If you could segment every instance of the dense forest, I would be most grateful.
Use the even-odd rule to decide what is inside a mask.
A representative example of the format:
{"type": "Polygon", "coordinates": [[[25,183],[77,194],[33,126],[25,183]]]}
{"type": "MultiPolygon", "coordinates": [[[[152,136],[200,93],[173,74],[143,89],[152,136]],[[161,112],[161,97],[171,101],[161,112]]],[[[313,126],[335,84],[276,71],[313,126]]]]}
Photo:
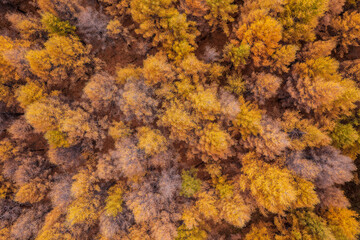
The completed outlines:
{"type": "Polygon", "coordinates": [[[0,0],[0,240],[241,240],[356,240],[360,231],[360,154],[360,0],[0,0]]]}

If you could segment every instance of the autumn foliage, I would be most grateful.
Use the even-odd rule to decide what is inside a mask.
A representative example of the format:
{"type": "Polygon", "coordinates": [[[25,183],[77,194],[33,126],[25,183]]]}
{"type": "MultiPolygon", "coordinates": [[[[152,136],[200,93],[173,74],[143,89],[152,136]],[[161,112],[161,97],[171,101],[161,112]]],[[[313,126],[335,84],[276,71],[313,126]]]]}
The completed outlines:
{"type": "Polygon", "coordinates": [[[9,240],[233,240],[357,240],[360,234],[359,210],[360,98],[360,2],[355,0],[104,0],[95,1],[65,0],[1,0],[0,8],[0,239],[9,240]]]}

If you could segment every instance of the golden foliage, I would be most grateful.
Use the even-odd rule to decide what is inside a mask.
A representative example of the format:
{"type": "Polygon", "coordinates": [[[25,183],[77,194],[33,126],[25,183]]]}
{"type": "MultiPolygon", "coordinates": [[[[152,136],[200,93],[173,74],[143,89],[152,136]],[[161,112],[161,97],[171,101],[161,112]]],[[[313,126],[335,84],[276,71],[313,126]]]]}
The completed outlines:
{"type": "Polygon", "coordinates": [[[252,21],[244,24],[240,26],[236,33],[236,35],[243,45],[250,45],[251,58],[253,59],[255,66],[269,66],[273,63],[270,58],[275,52],[275,51],[279,46],[279,42],[282,38],[282,25],[275,19],[269,16],[260,16],[259,18],[252,21]]]}
{"type": "Polygon", "coordinates": [[[191,132],[196,128],[196,123],[194,117],[187,112],[182,103],[177,103],[177,101],[173,101],[166,109],[163,115],[161,115],[158,124],[161,126],[165,126],[170,128],[171,133],[170,138],[174,140],[178,139],[179,140],[187,141],[191,136],[191,132]]]}
{"type": "Polygon", "coordinates": [[[198,131],[197,135],[201,138],[200,139],[196,146],[199,151],[206,156],[202,156],[203,161],[207,161],[207,156],[208,156],[215,160],[224,159],[232,155],[231,146],[233,145],[233,141],[231,137],[227,132],[220,128],[220,126],[214,123],[210,123],[204,127],[204,129],[198,131]]]}
{"type": "Polygon", "coordinates": [[[251,227],[250,232],[246,234],[245,239],[246,240],[267,240],[274,239],[275,235],[273,230],[267,225],[270,225],[263,222],[261,222],[257,224],[252,224],[251,227]]]}
{"type": "Polygon", "coordinates": [[[181,2],[180,0],[181,7],[185,9],[186,14],[190,14],[199,17],[203,17],[209,9],[209,7],[206,3],[206,0],[182,0],[181,2]]]}
{"type": "Polygon", "coordinates": [[[355,240],[360,233],[360,225],[358,219],[357,221],[358,215],[358,214],[352,210],[344,208],[331,208],[325,213],[325,217],[327,221],[329,226],[336,238],[337,239],[344,239],[355,240]]]}
{"type": "Polygon", "coordinates": [[[131,135],[131,129],[121,121],[117,122],[115,120],[109,128],[109,132],[108,130],[110,136],[115,140],[117,140],[131,135]]]}
{"type": "Polygon", "coordinates": [[[124,188],[123,183],[120,182],[113,186],[108,190],[108,196],[106,200],[105,210],[106,214],[110,216],[115,217],[120,213],[121,213],[123,209],[122,206],[123,200],[124,188]]]}
{"type": "Polygon", "coordinates": [[[318,23],[318,19],[324,14],[327,9],[328,5],[328,0],[284,0],[284,11],[281,12],[279,19],[284,27],[284,41],[292,43],[296,43],[300,41],[313,41],[315,38],[315,32],[314,30],[318,23]]]}
{"type": "Polygon", "coordinates": [[[325,146],[331,143],[331,140],[327,134],[320,129],[316,127],[312,121],[307,119],[303,119],[301,115],[297,112],[290,111],[286,111],[283,116],[283,120],[281,123],[283,129],[288,133],[290,142],[291,148],[299,151],[304,149],[307,147],[318,147],[325,146]]]}
{"type": "Polygon", "coordinates": [[[333,26],[338,33],[338,37],[341,49],[340,48],[340,52],[341,56],[342,56],[349,51],[349,46],[359,46],[360,22],[360,13],[356,12],[352,12],[346,11],[342,17],[343,18],[336,18],[333,22],[333,26]]]}
{"type": "Polygon", "coordinates": [[[158,54],[157,55],[149,57],[145,60],[144,61],[143,74],[145,79],[146,79],[145,83],[149,85],[153,85],[159,83],[166,83],[173,80],[175,75],[172,69],[172,65],[168,63],[166,55],[158,54]]]}
{"type": "Polygon", "coordinates": [[[242,170],[244,174],[240,181],[244,181],[242,184],[244,190],[248,189],[256,200],[257,204],[261,211],[266,210],[273,213],[282,213],[294,204],[300,207],[311,207],[319,201],[311,183],[304,180],[300,183],[298,183],[295,177],[289,170],[280,168],[261,161],[257,159],[255,153],[248,153],[242,160],[243,166],[242,170]],[[263,174],[258,174],[260,172],[263,174]]]}
{"type": "Polygon", "coordinates": [[[52,84],[62,84],[70,79],[72,83],[85,75],[87,70],[86,65],[90,63],[89,53],[90,49],[86,47],[75,37],[69,37],[54,35],[44,45],[45,48],[40,50],[31,50],[27,53],[26,57],[30,65],[32,73],[41,78],[43,81],[47,81],[52,84]]]}
{"type": "Polygon", "coordinates": [[[15,201],[22,203],[32,203],[30,204],[36,203],[44,199],[47,191],[47,185],[43,183],[36,180],[34,180],[20,187],[15,196],[15,201]]]}
{"type": "Polygon", "coordinates": [[[255,74],[252,77],[248,82],[249,87],[255,98],[260,104],[264,104],[266,100],[276,95],[279,88],[282,82],[282,79],[274,75],[261,72],[263,73],[255,74]]]}
{"type": "Polygon", "coordinates": [[[46,96],[45,90],[44,90],[43,86],[40,85],[34,82],[29,82],[25,85],[23,85],[18,88],[16,92],[17,101],[19,102],[21,107],[25,108],[32,103],[46,96]]]}
{"type": "Polygon", "coordinates": [[[232,3],[235,0],[206,0],[206,2],[208,6],[209,12],[208,14],[204,16],[205,19],[209,21],[209,25],[213,27],[215,31],[216,27],[221,26],[226,35],[230,35],[229,29],[227,25],[227,22],[232,22],[235,20],[234,19],[231,15],[235,13],[238,9],[237,5],[232,3]]]}
{"type": "Polygon", "coordinates": [[[143,150],[144,150],[145,154],[150,155],[154,155],[167,150],[167,141],[166,139],[161,133],[158,129],[154,129],[154,130],[148,127],[141,127],[137,129],[138,133],[138,138],[139,142],[138,143],[138,147],[143,150]]]}
{"type": "Polygon", "coordinates": [[[58,98],[54,97],[47,97],[49,98],[44,98],[40,100],[29,105],[26,109],[25,114],[25,118],[36,130],[41,132],[45,132],[49,130],[56,130],[59,126],[59,121],[64,117],[64,113],[67,108],[67,106],[62,103],[58,98]]]}
{"type": "Polygon", "coordinates": [[[299,47],[295,45],[285,45],[280,48],[278,48],[272,56],[271,56],[273,60],[272,70],[275,71],[282,73],[286,73],[290,71],[288,67],[291,63],[295,61],[296,57],[296,54],[299,49],[299,47]]]}
{"type": "Polygon", "coordinates": [[[215,118],[220,112],[221,105],[216,95],[216,93],[215,89],[207,88],[209,89],[200,89],[199,88],[197,92],[191,94],[190,97],[192,103],[192,107],[199,113],[202,118],[210,120],[214,120],[215,118]]]}
{"type": "Polygon", "coordinates": [[[255,135],[259,134],[262,130],[261,122],[262,116],[262,112],[258,109],[257,105],[253,104],[249,102],[245,102],[244,99],[240,98],[240,111],[237,116],[235,120],[233,120],[233,127],[229,129],[235,133],[235,134],[240,133],[242,137],[242,139],[246,139],[249,135],[255,135]]]}

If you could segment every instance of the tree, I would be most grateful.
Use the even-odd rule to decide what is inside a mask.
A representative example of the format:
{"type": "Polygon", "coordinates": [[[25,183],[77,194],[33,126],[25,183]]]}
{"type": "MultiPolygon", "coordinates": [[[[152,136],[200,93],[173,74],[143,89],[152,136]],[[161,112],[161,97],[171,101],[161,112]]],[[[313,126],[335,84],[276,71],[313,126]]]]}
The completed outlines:
{"type": "Polygon", "coordinates": [[[271,66],[271,70],[276,72],[283,73],[287,73],[289,70],[288,66],[293,62],[296,60],[296,54],[299,49],[299,47],[295,45],[285,45],[275,51],[275,53],[271,56],[273,60],[273,65],[271,66]]]}
{"type": "Polygon", "coordinates": [[[202,183],[201,180],[196,177],[196,173],[197,171],[193,168],[189,170],[183,170],[181,176],[182,180],[181,189],[180,195],[187,197],[191,197],[198,192],[201,188],[202,183]]]}
{"type": "Polygon", "coordinates": [[[32,15],[28,14],[25,16],[24,14],[14,13],[16,12],[9,14],[6,15],[7,20],[12,23],[12,27],[13,27],[20,33],[22,38],[28,40],[35,41],[42,37],[44,33],[43,34],[43,29],[41,25],[41,21],[36,17],[32,15]]]}
{"type": "Polygon", "coordinates": [[[99,191],[99,187],[96,183],[96,177],[92,174],[91,169],[87,168],[82,168],[84,169],[80,169],[76,175],[72,177],[73,181],[71,189],[71,194],[76,198],[78,198],[82,196],[87,196],[96,192],[97,191],[99,191]]]}
{"type": "Polygon", "coordinates": [[[2,218],[0,222],[0,225],[1,229],[8,228],[10,228],[12,224],[16,221],[21,214],[22,213],[21,208],[19,204],[12,200],[6,199],[0,199],[0,211],[2,218]]]}
{"type": "Polygon", "coordinates": [[[272,97],[276,96],[278,90],[281,84],[282,80],[278,77],[274,75],[262,72],[262,73],[257,74],[253,74],[251,79],[249,79],[248,84],[249,87],[255,98],[260,104],[264,104],[266,100],[272,97]]]}
{"type": "Polygon", "coordinates": [[[128,235],[128,239],[141,240],[151,240],[151,239],[148,233],[148,225],[146,224],[137,224],[131,227],[128,235]]]}
{"type": "Polygon", "coordinates": [[[144,83],[139,81],[135,82],[129,80],[125,85],[123,90],[121,93],[121,98],[119,103],[121,111],[124,113],[128,120],[134,119],[135,118],[147,122],[152,121],[154,118],[155,109],[158,105],[158,101],[152,97],[152,92],[144,83]]]}
{"type": "Polygon", "coordinates": [[[127,137],[131,136],[132,131],[124,122],[120,121],[118,122],[116,121],[115,120],[109,128],[108,132],[109,134],[115,141],[125,137],[127,137]]]}
{"type": "Polygon", "coordinates": [[[181,225],[177,230],[178,234],[176,238],[176,240],[203,240],[207,239],[207,232],[199,228],[195,228],[189,229],[184,225],[181,225]]]}
{"type": "Polygon", "coordinates": [[[350,207],[350,204],[343,191],[336,187],[327,187],[329,188],[319,190],[317,191],[320,201],[322,207],[327,208],[335,207],[338,208],[345,208],[350,207]]]}
{"type": "Polygon", "coordinates": [[[176,223],[171,222],[170,218],[168,213],[162,212],[161,217],[151,223],[150,232],[151,230],[151,237],[156,240],[174,240],[177,235],[177,230],[175,224],[176,223]]]}
{"type": "Polygon", "coordinates": [[[209,190],[209,191],[204,190],[197,193],[196,198],[197,196],[197,200],[195,203],[195,207],[196,209],[202,217],[208,220],[212,220],[215,222],[219,222],[219,211],[217,207],[217,196],[216,196],[214,191],[213,190],[209,190]]]}
{"type": "Polygon", "coordinates": [[[69,240],[72,238],[71,234],[67,230],[65,224],[62,222],[64,217],[64,213],[61,210],[61,208],[54,208],[46,215],[45,219],[44,224],[38,233],[36,237],[36,240],[53,240],[60,239],[69,240]]]}
{"type": "Polygon", "coordinates": [[[214,123],[210,123],[203,128],[203,129],[198,131],[197,135],[200,137],[199,142],[195,145],[196,149],[195,154],[198,150],[202,156],[202,160],[207,162],[209,157],[215,160],[224,159],[228,157],[233,155],[231,148],[234,142],[230,135],[225,131],[221,129],[219,125],[214,123]]]}
{"type": "Polygon", "coordinates": [[[108,190],[108,196],[106,200],[105,211],[108,216],[116,217],[117,215],[123,211],[122,204],[123,204],[124,184],[123,184],[120,182],[113,186],[108,190]]]}
{"type": "Polygon", "coordinates": [[[144,151],[146,155],[154,155],[166,150],[167,148],[166,139],[157,128],[153,130],[148,127],[142,127],[137,129],[138,135],[138,147],[144,151]]]}
{"type": "Polygon", "coordinates": [[[98,197],[97,196],[89,195],[90,196],[84,195],[86,196],[81,196],[76,198],[69,206],[67,210],[67,222],[69,222],[71,226],[73,226],[77,224],[82,224],[91,225],[95,223],[99,216],[100,201],[98,197]]]}
{"type": "Polygon", "coordinates": [[[118,180],[121,178],[121,168],[120,168],[116,166],[116,162],[109,154],[105,154],[101,156],[99,156],[97,167],[97,176],[102,180],[109,181],[113,179],[118,180]]]}
{"type": "MultiPolygon", "coordinates": [[[[101,42],[101,44],[105,44],[105,42],[107,35],[107,28],[109,20],[107,16],[101,12],[93,8],[88,6],[81,9],[77,16],[76,26],[80,34],[83,34],[85,37],[85,42],[90,43],[94,43],[97,41],[101,42]]],[[[124,2],[126,1],[121,1],[124,2]]]]}
{"type": "Polygon", "coordinates": [[[282,38],[282,25],[275,19],[269,16],[258,16],[258,17],[249,22],[243,23],[239,28],[236,33],[236,35],[241,42],[242,45],[249,45],[250,47],[251,57],[254,63],[254,65],[258,67],[263,66],[269,66],[273,63],[270,58],[275,52],[275,51],[279,46],[279,42],[282,38]]]}
{"type": "Polygon", "coordinates": [[[276,224],[278,229],[279,229],[282,236],[286,237],[295,238],[313,239],[317,240],[326,239],[335,239],[335,238],[328,226],[326,224],[325,220],[318,216],[314,213],[310,211],[299,210],[289,214],[283,218],[279,216],[275,219],[276,224]]]}
{"type": "Polygon", "coordinates": [[[341,148],[345,148],[353,146],[355,143],[359,138],[358,132],[355,130],[351,124],[344,124],[338,123],[335,127],[331,135],[332,140],[333,138],[333,143],[336,147],[341,148]]]}
{"type": "Polygon", "coordinates": [[[243,140],[241,140],[245,147],[249,149],[253,149],[259,156],[262,156],[269,160],[274,159],[278,156],[280,156],[290,144],[287,136],[281,129],[278,122],[270,119],[264,119],[261,123],[261,132],[257,135],[251,135],[243,140]]]}
{"type": "MultiPolygon", "coordinates": [[[[120,171],[124,176],[129,178],[140,177],[145,174],[145,167],[143,163],[145,157],[143,156],[134,142],[134,140],[130,138],[125,138],[115,143],[115,150],[110,152],[111,158],[113,165],[114,171],[120,171]]],[[[121,177],[116,175],[115,175],[117,177],[121,177]]]]}
{"type": "Polygon", "coordinates": [[[79,224],[84,224],[91,225],[95,223],[99,216],[100,204],[101,204],[99,195],[96,192],[100,190],[99,184],[97,185],[95,176],[91,174],[91,169],[81,169],[73,178],[74,181],[71,188],[71,193],[75,198],[67,208],[67,214],[66,219],[68,223],[72,226],[79,224]]]}
{"type": "Polygon", "coordinates": [[[314,30],[318,23],[318,19],[324,14],[327,9],[328,5],[328,0],[285,0],[284,3],[285,7],[283,12],[280,13],[279,20],[283,24],[284,30],[284,41],[292,43],[296,43],[300,41],[313,41],[315,38],[315,34],[314,30]]]}
{"type": "Polygon", "coordinates": [[[191,82],[196,84],[196,83],[208,81],[217,80],[216,78],[222,75],[223,68],[219,67],[219,69],[216,64],[211,65],[204,62],[198,59],[195,55],[196,54],[190,54],[181,61],[176,63],[178,67],[176,70],[178,74],[178,78],[184,80],[190,80],[191,82]]]}
{"type": "Polygon", "coordinates": [[[59,18],[52,14],[48,12],[42,14],[42,17],[41,22],[46,31],[51,35],[54,34],[62,36],[72,35],[75,33],[76,27],[69,25],[71,24],[67,21],[61,21],[59,18]]]}
{"type": "Polygon", "coordinates": [[[190,14],[197,17],[202,17],[206,14],[209,9],[209,7],[206,3],[206,0],[182,0],[184,1],[180,1],[181,7],[185,10],[186,14],[190,14]]]}
{"type": "Polygon", "coordinates": [[[76,145],[74,146],[70,146],[65,148],[61,147],[54,148],[50,148],[48,152],[48,155],[50,162],[66,170],[68,170],[76,168],[81,165],[84,161],[85,159],[82,155],[82,153],[80,145],[76,145]]]}
{"type": "Polygon", "coordinates": [[[6,139],[1,140],[0,143],[0,150],[1,162],[5,162],[7,160],[12,159],[15,157],[19,150],[10,140],[5,138],[6,139]]]}
{"type": "Polygon", "coordinates": [[[305,188],[297,183],[296,177],[288,170],[286,168],[282,169],[276,166],[274,166],[257,159],[255,153],[247,153],[242,160],[243,167],[242,170],[244,174],[240,178],[238,181],[243,190],[249,190],[251,194],[254,198],[258,206],[263,213],[266,210],[273,213],[282,213],[289,208],[302,202],[298,207],[311,207],[318,203],[318,199],[311,183],[303,181],[303,184],[307,184],[305,188]],[[256,174],[260,172],[263,174],[256,174]]]}
{"type": "Polygon", "coordinates": [[[15,189],[14,185],[8,180],[4,179],[3,176],[0,175],[0,199],[5,199],[12,195],[15,189]]]}
{"type": "Polygon", "coordinates": [[[42,224],[43,224],[44,216],[49,210],[50,212],[50,206],[45,204],[46,205],[41,205],[28,210],[24,211],[23,212],[19,218],[15,221],[11,228],[11,238],[14,239],[34,239],[38,233],[41,228],[42,224]]]}
{"type": "Polygon", "coordinates": [[[157,123],[160,126],[164,126],[170,128],[170,139],[175,140],[189,141],[192,132],[196,126],[196,119],[191,115],[189,113],[183,104],[178,101],[173,100],[170,104],[166,109],[162,115],[161,114],[157,123]]]}
{"type": "Polygon", "coordinates": [[[360,227],[359,223],[357,219],[358,215],[355,211],[344,208],[329,208],[329,209],[325,214],[325,218],[327,221],[330,228],[337,239],[346,239],[353,240],[357,239],[358,234],[360,234],[360,227]]]}
{"type": "Polygon", "coordinates": [[[49,98],[44,98],[38,101],[33,103],[26,108],[25,115],[25,119],[34,127],[36,131],[40,132],[44,132],[50,130],[55,130],[58,128],[60,119],[64,118],[64,113],[68,106],[62,102],[59,98],[55,97],[47,97],[49,98]]]}
{"type": "Polygon", "coordinates": [[[6,52],[15,48],[15,44],[10,38],[2,36],[0,36],[0,41],[1,45],[0,52],[0,61],[1,65],[0,70],[1,70],[0,79],[2,84],[12,81],[18,81],[20,77],[17,73],[15,67],[11,65],[11,64],[6,58],[4,55],[6,52]]]}
{"type": "Polygon", "coordinates": [[[44,45],[44,49],[38,50],[29,50],[25,58],[29,61],[31,72],[44,81],[54,85],[67,86],[66,84],[73,83],[79,79],[84,77],[89,69],[86,65],[90,64],[91,60],[88,55],[89,55],[90,49],[82,45],[78,38],[73,37],[57,36],[58,35],[50,37],[44,45]]]}
{"type": "Polygon", "coordinates": [[[42,182],[38,180],[34,180],[20,187],[18,191],[15,196],[15,201],[16,201],[20,203],[29,203],[33,204],[38,202],[44,199],[46,195],[48,189],[46,185],[42,182]]]}
{"type": "Polygon", "coordinates": [[[165,49],[169,49],[168,52],[168,57],[177,61],[181,60],[192,53],[195,49],[196,45],[195,39],[199,34],[195,26],[195,22],[187,21],[186,15],[177,13],[172,15],[170,19],[166,22],[162,23],[162,27],[166,28],[168,32],[163,33],[159,38],[165,48],[165,49]]]}
{"type": "Polygon", "coordinates": [[[236,43],[237,42],[231,42],[225,46],[224,51],[224,58],[232,63],[236,68],[243,66],[247,63],[247,60],[250,55],[250,45],[246,44],[240,44],[238,47],[236,43]]]}
{"type": "Polygon", "coordinates": [[[127,238],[126,237],[126,232],[128,232],[131,226],[134,225],[134,218],[130,210],[124,208],[122,212],[115,217],[109,216],[106,214],[102,213],[100,216],[100,221],[99,225],[100,229],[100,233],[103,237],[111,239],[129,239],[127,238]]]}
{"type": "Polygon", "coordinates": [[[351,79],[352,79],[358,83],[360,80],[360,60],[358,59],[354,60],[346,61],[341,62],[341,69],[343,74],[345,74],[345,76],[351,79]]]}
{"type": "Polygon", "coordinates": [[[221,109],[223,116],[223,120],[224,118],[225,122],[230,124],[230,121],[234,121],[241,110],[240,105],[241,105],[237,98],[234,95],[227,91],[221,89],[219,99],[221,105],[221,109]]]}
{"type": "Polygon", "coordinates": [[[300,53],[302,58],[307,59],[317,59],[322,57],[326,57],[330,56],[332,51],[333,51],[336,46],[336,42],[333,38],[329,40],[325,41],[316,41],[308,43],[307,43],[301,53],[300,53]]]}
{"type": "Polygon", "coordinates": [[[146,38],[153,37],[153,45],[157,46],[160,42],[167,51],[170,58],[178,60],[182,58],[194,50],[196,36],[198,33],[195,27],[194,28],[195,23],[187,20],[185,14],[180,14],[174,6],[174,0],[161,0],[155,3],[149,0],[132,0],[130,3],[130,10],[133,20],[140,24],[139,29],[136,30],[137,33],[141,34],[146,38]]]}
{"type": "Polygon", "coordinates": [[[308,147],[319,147],[328,145],[331,143],[331,139],[325,132],[315,126],[313,120],[306,119],[301,116],[300,113],[293,111],[286,111],[283,116],[283,120],[281,123],[283,129],[288,135],[290,142],[290,148],[297,150],[302,150],[308,147]]]}
{"type": "Polygon", "coordinates": [[[50,196],[52,205],[55,207],[63,208],[68,206],[71,202],[72,201],[71,190],[72,181],[71,177],[66,176],[64,177],[58,177],[52,186],[49,194],[50,196]]]}
{"type": "Polygon", "coordinates": [[[105,10],[109,15],[114,16],[120,16],[126,13],[128,13],[129,9],[129,1],[127,0],[120,0],[122,1],[114,0],[101,0],[102,4],[103,2],[105,6],[105,10]]]}
{"type": "Polygon", "coordinates": [[[314,181],[319,174],[321,170],[321,169],[317,164],[307,160],[308,159],[303,158],[302,154],[298,152],[295,153],[287,159],[287,166],[289,169],[293,171],[301,177],[307,180],[314,181]]]}
{"type": "Polygon", "coordinates": [[[101,110],[105,110],[115,102],[117,96],[118,90],[117,86],[115,85],[115,81],[113,77],[108,74],[103,72],[95,74],[91,77],[89,81],[83,89],[85,97],[89,99],[92,105],[95,109],[99,111],[101,110]]]}
{"type": "Polygon", "coordinates": [[[329,146],[323,147],[310,149],[290,160],[290,165],[291,169],[301,176],[309,178],[314,181],[317,187],[322,188],[327,188],[332,186],[335,184],[342,184],[346,182],[351,180],[353,177],[352,170],[353,172],[356,168],[351,158],[341,155],[339,150],[329,146]],[[299,161],[298,159],[304,159],[299,161]]]}
{"type": "Polygon", "coordinates": [[[16,91],[16,94],[17,100],[20,104],[21,107],[25,108],[32,103],[36,102],[36,101],[42,99],[40,98],[46,97],[46,95],[44,87],[34,82],[29,82],[25,85],[20,86],[16,91]]]}
{"type": "Polygon", "coordinates": [[[80,107],[76,107],[78,108],[66,110],[60,122],[59,130],[65,134],[67,138],[66,139],[70,145],[75,145],[79,143],[85,139],[95,140],[98,147],[102,145],[102,141],[105,137],[105,134],[101,127],[100,128],[101,121],[96,121],[92,119],[90,113],[84,110],[80,107]]]}
{"type": "Polygon", "coordinates": [[[56,130],[49,130],[44,134],[44,138],[47,140],[50,147],[51,148],[55,148],[62,147],[66,148],[70,146],[69,142],[67,140],[67,136],[63,132],[56,130]]]}
{"type": "Polygon", "coordinates": [[[157,54],[157,55],[149,57],[145,60],[144,61],[144,66],[142,70],[145,80],[146,78],[145,83],[151,86],[156,84],[160,82],[160,83],[164,83],[171,82],[174,78],[175,75],[173,71],[172,67],[170,63],[168,63],[166,55],[161,54],[157,54]]]}
{"type": "Polygon", "coordinates": [[[72,20],[74,19],[76,14],[79,10],[81,8],[80,3],[78,0],[73,1],[69,0],[49,0],[51,1],[45,0],[37,0],[37,4],[39,8],[40,8],[42,12],[49,12],[59,17],[61,17],[65,19],[72,20]]]}
{"type": "Polygon", "coordinates": [[[17,83],[21,79],[20,71],[16,67],[14,63],[11,58],[11,55],[16,52],[21,51],[23,45],[29,45],[25,43],[20,44],[11,40],[9,37],[0,36],[0,46],[1,44],[0,51],[0,100],[5,102],[8,106],[14,105],[15,101],[14,100],[14,92],[13,90],[17,83]]]}
{"type": "Polygon", "coordinates": [[[252,224],[251,227],[250,232],[247,233],[245,237],[245,240],[265,240],[272,239],[275,237],[274,230],[269,227],[269,224],[262,222],[260,222],[256,224],[252,224]]]}
{"type": "Polygon", "coordinates": [[[195,110],[200,116],[202,118],[210,120],[214,120],[216,116],[220,113],[221,106],[217,96],[216,93],[215,89],[207,88],[209,89],[200,89],[196,92],[195,93],[191,93],[190,97],[192,104],[192,106],[195,110]]]}
{"type": "Polygon", "coordinates": [[[162,206],[161,204],[162,200],[160,196],[155,192],[154,192],[153,188],[150,184],[145,182],[137,189],[128,194],[126,198],[126,204],[128,208],[132,210],[136,223],[140,224],[145,222],[149,222],[159,216],[162,206]]]}
{"type": "Polygon", "coordinates": [[[220,213],[219,217],[223,219],[230,224],[236,227],[240,228],[244,227],[246,223],[250,221],[251,217],[252,210],[250,206],[245,203],[243,198],[242,196],[238,194],[234,194],[234,196],[227,198],[221,200],[218,207],[219,207],[220,213]]]}
{"type": "Polygon", "coordinates": [[[12,177],[15,183],[19,186],[25,185],[26,184],[37,178],[42,179],[46,179],[50,172],[49,169],[50,168],[49,164],[44,157],[37,155],[29,154],[25,156],[27,157],[19,158],[17,160],[22,163],[21,164],[16,170],[12,177]]]}
{"type": "Polygon", "coordinates": [[[176,197],[178,192],[182,187],[182,183],[180,175],[179,175],[175,169],[169,169],[171,170],[163,171],[162,173],[159,180],[159,192],[163,197],[169,201],[170,201],[176,197]]]}
{"type": "Polygon", "coordinates": [[[350,12],[348,11],[343,14],[342,18],[339,17],[333,20],[333,26],[337,32],[339,44],[340,46],[339,52],[342,57],[345,54],[349,52],[349,46],[359,46],[359,39],[358,37],[360,33],[360,27],[359,29],[360,19],[360,13],[356,12],[350,12]]]}
{"type": "Polygon", "coordinates": [[[321,77],[316,77],[312,79],[308,77],[298,78],[297,80],[287,81],[287,91],[290,95],[295,101],[298,106],[308,112],[312,109],[316,109],[320,107],[325,105],[329,105],[337,99],[339,99],[344,92],[343,89],[339,83],[331,81],[327,81],[321,77]]]}
{"type": "Polygon", "coordinates": [[[235,13],[238,9],[236,4],[232,4],[234,0],[227,0],[223,1],[215,0],[206,0],[206,2],[208,6],[209,12],[208,14],[204,16],[205,19],[209,21],[209,25],[213,27],[214,31],[220,24],[221,27],[224,31],[226,35],[230,35],[229,29],[227,25],[227,22],[232,22],[235,20],[234,19],[231,15],[235,13]]]}
{"type": "Polygon", "coordinates": [[[234,126],[229,129],[235,134],[236,134],[240,133],[242,138],[242,139],[246,139],[248,136],[252,135],[256,135],[262,131],[261,121],[262,117],[262,111],[258,109],[257,105],[253,104],[254,103],[247,102],[242,98],[240,98],[240,111],[237,115],[235,119],[232,121],[233,125],[234,126]]]}
{"type": "Polygon", "coordinates": [[[127,80],[137,80],[141,78],[142,76],[142,69],[139,68],[134,66],[135,65],[128,65],[128,66],[123,68],[119,68],[116,73],[117,77],[116,78],[116,83],[120,85],[126,84],[127,80]]]}
{"type": "Polygon", "coordinates": [[[9,128],[8,130],[12,137],[12,138],[21,140],[25,140],[29,137],[30,137],[33,132],[33,129],[29,123],[27,123],[24,117],[21,117],[13,122],[9,128]]]}

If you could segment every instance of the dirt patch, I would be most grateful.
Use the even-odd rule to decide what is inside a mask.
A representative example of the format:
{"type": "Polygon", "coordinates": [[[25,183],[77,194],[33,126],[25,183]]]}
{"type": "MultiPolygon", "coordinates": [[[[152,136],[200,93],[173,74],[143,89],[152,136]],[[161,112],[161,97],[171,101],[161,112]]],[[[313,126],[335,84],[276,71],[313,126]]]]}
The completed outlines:
{"type": "Polygon", "coordinates": [[[100,51],[95,55],[99,58],[105,62],[105,69],[108,73],[113,74],[115,73],[116,68],[120,67],[124,67],[130,64],[139,65],[141,65],[144,58],[144,56],[142,56],[136,53],[136,48],[129,46],[124,41],[120,40],[119,40],[111,44],[104,49],[105,50],[100,51]]]}
{"type": "Polygon", "coordinates": [[[198,47],[196,51],[195,50],[195,54],[199,59],[207,61],[206,60],[208,54],[207,51],[211,50],[209,49],[213,49],[219,54],[221,54],[225,45],[227,42],[227,37],[224,32],[220,31],[222,30],[218,30],[207,35],[203,38],[200,37],[199,41],[198,39],[198,47]]]}

